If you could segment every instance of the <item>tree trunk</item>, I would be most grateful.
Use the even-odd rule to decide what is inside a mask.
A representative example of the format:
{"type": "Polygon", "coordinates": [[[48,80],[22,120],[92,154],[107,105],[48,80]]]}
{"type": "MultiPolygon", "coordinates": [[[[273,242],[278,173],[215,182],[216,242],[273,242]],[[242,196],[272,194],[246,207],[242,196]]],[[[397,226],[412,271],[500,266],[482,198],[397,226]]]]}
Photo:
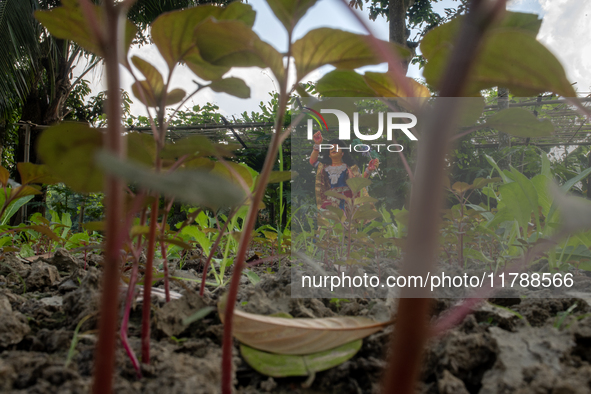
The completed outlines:
{"type": "MultiPolygon", "coordinates": [[[[56,46],[59,58],[57,62],[57,69],[53,69],[50,59],[45,59],[41,62],[45,70],[45,75],[49,76],[54,75],[54,80],[43,81],[43,70],[39,70],[36,78],[37,82],[33,86],[24,104],[20,121],[26,121],[40,125],[50,125],[60,120],[63,115],[64,105],[68,96],[70,84],[69,76],[72,70],[68,62],[69,46],[62,40],[56,40],[56,46]]],[[[24,162],[27,156],[26,151],[28,147],[28,161],[35,164],[42,164],[37,154],[37,141],[41,132],[32,127],[30,131],[30,144],[27,148],[25,128],[20,128],[19,133],[19,140],[15,155],[16,162],[24,162]]],[[[45,216],[45,195],[46,189],[44,186],[42,195],[35,195],[30,204],[34,205],[28,211],[28,215],[38,212],[45,216]]],[[[22,182],[18,173],[16,177],[17,182],[22,182]]],[[[28,219],[23,217],[20,221],[28,219]]]]}
{"type": "MultiPolygon", "coordinates": [[[[408,7],[414,3],[414,0],[390,0],[388,4],[389,26],[389,41],[392,42],[397,43],[406,47],[407,45],[407,39],[406,14],[408,7]]],[[[408,59],[404,59],[401,63],[405,73],[408,69],[408,59]]]]}

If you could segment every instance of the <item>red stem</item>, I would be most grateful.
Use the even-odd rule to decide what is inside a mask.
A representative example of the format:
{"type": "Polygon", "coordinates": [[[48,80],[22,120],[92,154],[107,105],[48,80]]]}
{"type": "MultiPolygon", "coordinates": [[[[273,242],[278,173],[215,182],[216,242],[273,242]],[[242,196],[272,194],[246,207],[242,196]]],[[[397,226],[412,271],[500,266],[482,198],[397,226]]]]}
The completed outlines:
{"type": "MultiPolygon", "coordinates": [[[[275,132],[272,137],[271,145],[268,151],[262,171],[259,177],[259,183],[254,195],[241,236],[239,247],[234,266],[234,270],[229,288],[226,308],[225,313],[222,352],[222,394],[232,394],[232,357],[233,341],[232,334],[234,310],[237,299],[238,290],[247,250],[251,240],[252,232],[257,219],[260,204],[264,195],[269,178],[278,153],[278,149],[282,141],[281,134],[283,120],[288,100],[287,93],[287,78],[289,73],[285,69],[285,79],[280,82],[280,97],[278,105],[278,111],[275,126],[275,132]]],[[[288,31],[288,50],[286,55],[288,59],[291,57],[292,39],[292,34],[288,31]]]]}
{"type": "Polygon", "coordinates": [[[125,307],[120,332],[121,340],[122,344],[136,371],[136,375],[138,379],[142,377],[139,362],[132,348],[130,347],[127,335],[128,329],[129,318],[131,307],[135,294],[135,287],[137,282],[139,261],[135,258],[134,259],[129,282],[125,307]]]}
{"type": "Polygon", "coordinates": [[[153,264],[155,249],[156,228],[158,215],[158,206],[159,200],[156,196],[151,209],[150,225],[144,279],[144,287],[142,311],[141,345],[142,349],[142,362],[146,364],[150,364],[150,332],[151,298],[152,278],[153,264]]]}
{"type": "MultiPolygon", "coordinates": [[[[101,296],[101,306],[94,372],[93,393],[98,394],[112,394],[112,383],[115,355],[116,334],[119,305],[118,301],[119,291],[118,286],[120,273],[119,268],[121,242],[120,231],[120,220],[123,216],[123,183],[114,176],[108,175],[106,179],[105,197],[106,219],[106,239],[105,260],[103,274],[103,290],[101,296]]],[[[120,119],[121,114],[119,66],[118,58],[123,49],[118,41],[119,35],[119,13],[114,0],[105,0],[104,5],[106,26],[104,30],[105,36],[105,66],[107,77],[108,98],[107,105],[108,128],[104,138],[104,147],[110,152],[119,158],[124,158],[125,154],[122,144],[120,119]]],[[[98,21],[86,21],[92,24],[98,21]]]]}
{"type": "MultiPolygon", "coordinates": [[[[131,247],[132,254],[134,259],[130,276],[126,301],[120,333],[122,344],[127,354],[130,359],[135,370],[138,378],[141,378],[141,369],[138,360],[129,343],[127,335],[130,311],[135,293],[135,288],[137,281],[139,266],[139,259],[142,243],[142,236],[138,234],[135,248],[131,247]]],[[[144,208],[141,215],[140,222],[141,226],[145,225],[146,219],[146,209],[144,208]]]]}
{"type": "MultiPolygon", "coordinates": [[[[407,243],[402,275],[424,275],[433,267],[439,235],[439,210],[443,200],[443,180],[445,164],[445,156],[456,118],[457,106],[454,102],[440,100],[436,103],[432,114],[427,120],[418,156],[415,182],[411,192],[411,205],[407,243]]],[[[415,392],[415,383],[419,375],[423,349],[426,343],[429,333],[427,324],[431,302],[426,296],[424,289],[415,289],[403,288],[398,308],[398,321],[393,334],[391,357],[384,379],[383,392],[390,393],[411,394],[415,392]]],[[[472,1],[470,11],[463,24],[459,40],[452,53],[442,80],[441,97],[461,97],[483,36],[487,28],[493,20],[504,8],[504,0],[498,0],[492,8],[486,9],[491,4],[486,1],[472,1]]]]}

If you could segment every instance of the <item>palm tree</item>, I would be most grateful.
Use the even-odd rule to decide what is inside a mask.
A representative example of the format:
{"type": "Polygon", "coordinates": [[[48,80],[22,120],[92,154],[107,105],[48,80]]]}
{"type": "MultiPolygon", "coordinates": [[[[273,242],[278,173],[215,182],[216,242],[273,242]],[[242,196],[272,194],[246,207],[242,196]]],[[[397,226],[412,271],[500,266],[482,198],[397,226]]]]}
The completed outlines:
{"type": "Polygon", "coordinates": [[[24,102],[31,88],[34,72],[37,67],[37,63],[40,58],[40,47],[38,38],[41,30],[40,25],[33,19],[33,12],[40,7],[37,0],[0,0],[0,51],[0,117],[6,118],[24,102]]]}
{"type": "MultiPolygon", "coordinates": [[[[71,42],[54,38],[34,19],[33,14],[36,9],[49,9],[60,5],[60,0],[0,0],[0,87],[0,123],[5,125],[17,113],[16,119],[42,125],[48,125],[62,120],[66,114],[65,104],[68,97],[81,78],[72,81],[72,70],[85,57],[87,61],[83,71],[84,75],[101,61],[71,42]]],[[[137,41],[140,45],[146,43],[145,33],[150,23],[162,13],[205,3],[220,4],[229,3],[229,1],[193,0],[138,0],[131,9],[128,16],[140,29],[137,41]]],[[[16,161],[22,161],[24,156],[22,148],[24,144],[21,136],[16,156],[16,161]]],[[[36,153],[31,152],[30,161],[37,162],[36,153]]],[[[31,136],[31,147],[37,135],[33,132],[31,136]]],[[[0,125],[0,144],[2,144],[2,131],[0,125]]]]}
{"type": "MultiPolygon", "coordinates": [[[[48,125],[61,121],[69,112],[66,107],[66,101],[77,85],[83,81],[82,76],[98,65],[101,59],[85,51],[74,43],[51,36],[33,16],[34,11],[40,9],[49,9],[61,5],[60,0],[0,0],[0,70],[0,153],[6,141],[6,132],[13,122],[21,121],[41,125],[48,125]],[[73,69],[86,59],[86,63],[79,77],[73,81],[73,69]]],[[[129,19],[138,25],[140,32],[137,41],[140,45],[147,42],[145,33],[150,23],[162,13],[206,3],[223,4],[231,1],[189,0],[138,0],[128,14],[129,19]]],[[[16,142],[14,163],[25,161],[25,132],[20,128],[16,142]]],[[[30,136],[30,146],[35,147],[40,132],[32,128],[30,136]]],[[[38,163],[37,152],[32,148],[29,155],[29,162],[38,163]]]]}

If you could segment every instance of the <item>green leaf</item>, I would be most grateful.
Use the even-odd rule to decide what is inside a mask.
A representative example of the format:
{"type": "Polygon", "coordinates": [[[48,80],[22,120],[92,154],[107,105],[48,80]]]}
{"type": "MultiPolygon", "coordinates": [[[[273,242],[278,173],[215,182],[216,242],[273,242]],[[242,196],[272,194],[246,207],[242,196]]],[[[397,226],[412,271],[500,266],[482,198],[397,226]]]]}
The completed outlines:
{"type": "Polygon", "coordinates": [[[377,211],[373,210],[367,210],[365,211],[357,211],[353,216],[353,220],[363,221],[366,220],[372,220],[377,218],[381,216],[377,211]]]}
{"type": "Polygon", "coordinates": [[[511,183],[512,181],[500,168],[494,159],[490,156],[485,153],[484,155],[486,159],[491,165],[499,174],[504,183],[511,183]]]}
{"type": "Polygon", "coordinates": [[[194,246],[175,238],[163,237],[157,237],[157,242],[162,242],[166,244],[174,245],[186,250],[190,250],[194,249],[194,246]]]}
{"type": "Polygon", "coordinates": [[[561,186],[561,190],[564,192],[568,192],[574,185],[580,182],[591,174],[591,168],[587,168],[580,173],[574,177],[568,180],[565,184],[561,186]]]}
{"type": "Polygon", "coordinates": [[[38,153],[53,175],[76,191],[81,193],[98,192],[102,190],[103,184],[103,173],[96,165],[94,159],[96,153],[102,146],[103,134],[99,131],[91,128],[85,123],[63,122],[46,130],[40,135],[37,149],[38,153]]]}
{"type": "Polygon", "coordinates": [[[378,202],[379,201],[375,198],[368,196],[362,196],[361,197],[357,197],[354,201],[355,205],[359,205],[369,203],[369,204],[378,202]]]}
{"type": "Polygon", "coordinates": [[[268,183],[270,184],[272,183],[276,183],[289,181],[297,176],[297,172],[293,171],[272,171],[269,177],[268,183]]]}
{"type": "Polygon", "coordinates": [[[329,211],[335,215],[336,215],[337,221],[342,221],[343,217],[344,217],[344,213],[341,209],[331,205],[329,205],[325,208],[329,211]]]}
{"type": "MultiPolygon", "coordinates": [[[[248,26],[238,21],[218,21],[209,19],[195,28],[195,41],[202,57],[205,61],[217,66],[234,67],[269,67],[277,79],[281,82],[284,71],[283,56],[270,45],[260,40],[257,34],[248,26]]],[[[191,67],[188,59],[187,64],[191,67]]]]}
{"type": "Polygon", "coordinates": [[[185,98],[186,94],[184,90],[179,88],[175,88],[167,93],[165,104],[167,106],[176,104],[180,102],[185,98]]]}
{"type": "Polygon", "coordinates": [[[185,161],[182,167],[188,169],[196,169],[207,172],[212,171],[215,166],[215,162],[209,158],[203,157],[198,157],[193,159],[185,161]]]}
{"type": "Polygon", "coordinates": [[[459,112],[457,116],[459,120],[458,127],[468,127],[473,125],[479,120],[482,115],[485,106],[485,102],[484,98],[480,97],[468,97],[466,98],[458,98],[454,99],[458,104],[458,110],[459,112]]]}
{"type": "Polygon", "coordinates": [[[352,70],[333,70],[319,79],[316,85],[317,92],[326,97],[376,97],[377,95],[375,91],[367,84],[363,76],[352,70]]]}
{"type": "Polygon", "coordinates": [[[511,166],[511,171],[513,174],[515,182],[520,186],[522,191],[525,196],[529,201],[532,208],[537,210],[538,206],[538,194],[535,187],[529,179],[515,168],[516,167],[511,166]]]}
{"type": "Polygon", "coordinates": [[[72,226],[71,215],[68,213],[64,213],[62,216],[61,224],[65,226],[62,231],[61,237],[64,238],[66,237],[72,226]]]}
{"type": "Polygon", "coordinates": [[[8,180],[10,176],[10,173],[2,166],[0,166],[0,186],[4,187],[8,185],[8,180]]]}
{"type": "Polygon", "coordinates": [[[17,187],[10,190],[10,193],[9,198],[11,199],[20,198],[33,195],[41,194],[41,191],[37,188],[32,186],[22,185],[17,187]]]}
{"type": "MultiPolygon", "coordinates": [[[[452,46],[458,35],[464,20],[465,16],[458,16],[449,22],[439,26],[429,31],[421,41],[420,47],[422,55],[429,60],[440,46],[452,46]]],[[[542,20],[538,19],[538,15],[534,14],[510,12],[506,12],[503,18],[492,26],[489,30],[508,28],[518,29],[522,32],[527,32],[535,36],[539,30],[542,20]]]]}
{"type": "Polygon", "coordinates": [[[201,309],[196,312],[190,316],[184,319],[183,322],[184,325],[189,325],[194,322],[202,319],[216,309],[213,307],[209,307],[209,306],[201,309]]]}
{"type": "Polygon", "coordinates": [[[249,280],[253,285],[255,285],[260,282],[260,278],[254,271],[250,270],[245,270],[244,273],[249,280]]]}
{"type": "MultiPolygon", "coordinates": [[[[364,77],[365,81],[370,88],[373,89],[378,97],[406,97],[407,95],[401,88],[400,84],[398,83],[392,78],[390,73],[365,72],[364,77]]],[[[412,92],[412,97],[430,97],[431,95],[428,88],[411,78],[405,78],[407,83],[411,86],[412,92]]]]}
{"type": "Polygon", "coordinates": [[[530,205],[531,211],[533,211],[535,216],[538,217],[538,205],[539,207],[538,199],[538,195],[535,187],[531,180],[517,170],[511,166],[511,171],[514,176],[515,183],[519,185],[522,191],[523,196],[525,196],[528,200],[530,205]]]}
{"type": "MultiPolygon", "coordinates": [[[[468,78],[469,83],[465,91],[466,95],[477,95],[481,90],[498,86],[507,87],[514,95],[523,97],[532,96],[542,92],[551,91],[566,97],[576,97],[576,93],[567,78],[564,69],[556,57],[529,33],[516,29],[498,29],[490,32],[483,42],[482,47],[468,78]]],[[[439,86],[453,47],[452,43],[446,42],[433,49],[430,56],[425,55],[428,59],[424,72],[427,83],[434,86],[439,86]]],[[[435,30],[428,34],[434,34],[435,30]]]]}
{"type": "Polygon", "coordinates": [[[86,230],[91,231],[96,231],[101,232],[105,231],[106,227],[106,222],[102,221],[99,221],[95,222],[91,222],[83,223],[83,226],[86,230]]]}
{"type": "Polygon", "coordinates": [[[148,82],[144,80],[145,81],[137,81],[132,84],[132,91],[135,97],[143,104],[149,107],[158,107],[158,101],[148,82]]]}
{"type": "Polygon", "coordinates": [[[154,93],[154,97],[159,97],[164,89],[164,82],[163,78],[161,74],[153,65],[137,56],[133,56],[131,59],[133,64],[144,76],[148,85],[152,89],[150,90],[154,93]]]}
{"type": "Polygon", "coordinates": [[[548,216],[552,202],[552,198],[548,192],[548,185],[551,179],[545,176],[540,174],[532,178],[531,181],[536,190],[538,197],[538,203],[541,208],[542,213],[546,218],[546,222],[552,220],[548,216]]]}
{"type": "Polygon", "coordinates": [[[57,183],[57,179],[51,174],[49,168],[45,165],[39,165],[28,162],[21,162],[17,164],[17,168],[21,177],[21,182],[23,185],[34,184],[52,184],[57,183]]]}
{"type": "Polygon", "coordinates": [[[243,358],[251,367],[260,373],[268,376],[277,377],[300,376],[306,376],[338,366],[352,357],[358,352],[362,344],[362,339],[354,341],[329,350],[302,356],[294,355],[281,355],[264,352],[247,346],[242,343],[240,347],[243,358]]]}
{"type": "Polygon", "coordinates": [[[267,3],[270,7],[275,15],[285,27],[288,32],[292,32],[295,27],[301,18],[305,15],[309,8],[316,4],[316,0],[268,0],[267,3]]]}
{"type": "Polygon", "coordinates": [[[229,78],[220,79],[212,82],[208,87],[212,89],[213,91],[218,92],[226,93],[243,99],[250,98],[250,89],[243,80],[238,78],[232,77],[227,77],[229,78]]]}
{"type": "Polygon", "coordinates": [[[569,257],[576,260],[591,259],[591,250],[584,245],[579,245],[575,248],[573,245],[565,247],[564,249],[556,249],[556,259],[560,259],[561,255],[564,255],[564,257],[569,257]]]}
{"type": "Polygon", "coordinates": [[[349,186],[353,193],[354,194],[355,194],[361,191],[362,189],[367,187],[372,184],[372,181],[366,178],[362,177],[353,177],[355,178],[350,178],[346,180],[347,185],[349,186]]]}
{"type": "Polygon", "coordinates": [[[451,187],[452,190],[455,191],[460,194],[465,192],[473,188],[473,186],[468,184],[464,182],[455,182],[451,187]]]}
{"type": "Polygon", "coordinates": [[[212,17],[218,20],[229,19],[236,19],[249,26],[254,25],[255,13],[250,5],[234,2],[226,8],[208,5],[199,6],[183,10],[166,13],[157,18],[152,24],[151,31],[152,39],[167,63],[171,71],[179,61],[185,61],[194,73],[200,77],[207,80],[219,79],[228,71],[228,67],[220,67],[209,64],[202,59],[198,49],[195,45],[194,34],[196,27],[208,18],[212,17]]]}
{"type": "MultiPolygon", "coordinates": [[[[27,195],[17,199],[10,203],[4,213],[0,219],[0,225],[7,225],[12,216],[25,204],[30,201],[33,197],[33,195],[27,195]]],[[[4,193],[0,193],[0,205],[3,205],[5,202],[5,198],[4,193]]]]}
{"type": "Polygon", "coordinates": [[[241,178],[246,184],[250,188],[253,184],[253,179],[251,175],[249,170],[245,167],[237,163],[226,161],[225,165],[220,162],[215,162],[215,165],[211,173],[212,174],[218,175],[239,186],[240,182],[236,177],[237,176],[241,178]],[[230,167],[233,171],[227,168],[230,167]]]}
{"type": "Polygon", "coordinates": [[[516,181],[511,183],[505,184],[499,187],[499,191],[502,197],[502,201],[505,205],[507,210],[511,213],[511,219],[515,219],[524,230],[528,228],[528,224],[530,220],[533,209],[530,201],[523,192],[520,186],[516,181]]]}
{"type": "MultiPolygon", "coordinates": [[[[134,82],[132,86],[132,90],[135,96],[145,105],[152,107],[160,107],[162,102],[162,97],[165,87],[163,78],[159,71],[151,64],[144,60],[136,56],[132,56],[132,62],[140,71],[145,76],[146,80],[134,82]]],[[[171,105],[182,101],[186,94],[184,90],[180,89],[174,89],[168,93],[165,101],[165,105],[171,105]]]]}
{"type": "Polygon", "coordinates": [[[136,132],[129,132],[125,137],[128,151],[126,156],[130,159],[149,166],[154,164],[156,155],[156,144],[152,135],[136,132]]]}
{"type": "Polygon", "coordinates": [[[476,178],[471,186],[475,189],[479,189],[484,187],[491,183],[496,183],[501,182],[501,178],[497,177],[493,178],[476,178]]]}
{"type": "Polygon", "coordinates": [[[522,108],[509,108],[498,112],[489,118],[483,126],[492,128],[511,135],[524,138],[529,137],[536,137],[549,136],[555,131],[552,122],[548,119],[540,120],[529,111],[522,108]]]}
{"type": "MultiPolygon", "coordinates": [[[[382,63],[383,59],[368,42],[368,36],[361,35],[336,29],[326,28],[319,28],[311,31],[293,44],[292,53],[295,60],[298,81],[319,67],[329,64],[334,66],[338,69],[348,69],[352,70],[363,66],[382,63]]],[[[393,43],[384,43],[404,57],[408,57],[409,50],[393,43]]]]}
{"type": "Polygon", "coordinates": [[[242,190],[220,177],[209,173],[196,171],[178,171],[168,174],[156,173],[147,168],[129,162],[123,161],[106,152],[100,152],[97,156],[97,161],[104,170],[127,181],[135,183],[141,187],[169,196],[175,197],[180,201],[190,204],[201,205],[211,208],[238,205],[244,197],[242,190]]]}
{"type": "Polygon", "coordinates": [[[465,248],[464,250],[463,248],[463,253],[464,257],[484,262],[492,263],[494,261],[484,255],[481,251],[469,248],[465,248]]]}
{"type": "Polygon", "coordinates": [[[29,244],[22,244],[24,245],[21,245],[20,253],[19,251],[20,256],[25,258],[35,256],[35,252],[29,244]]]}
{"type": "Polygon", "coordinates": [[[331,190],[329,190],[324,193],[327,197],[331,197],[341,199],[346,201],[350,200],[350,198],[345,196],[345,195],[339,193],[331,190]]]}
{"type": "Polygon", "coordinates": [[[85,232],[80,232],[82,233],[76,233],[71,235],[67,241],[66,246],[65,244],[66,249],[71,249],[82,246],[89,243],[90,239],[89,235],[85,232]]]}
{"type": "Polygon", "coordinates": [[[538,33],[540,29],[543,20],[539,18],[537,14],[528,13],[512,12],[507,12],[504,18],[500,23],[499,27],[514,28],[520,29],[523,32],[529,32],[535,37],[538,33]]]}
{"type": "MultiPolygon", "coordinates": [[[[98,38],[94,34],[89,24],[84,16],[77,0],[61,0],[62,6],[53,8],[49,10],[36,11],[35,16],[40,23],[47,28],[52,35],[61,39],[71,40],[87,50],[99,56],[105,57],[98,38]]],[[[125,53],[126,55],[137,32],[137,28],[130,21],[125,20],[125,35],[124,39],[125,53]]],[[[100,27],[104,18],[103,7],[92,5],[92,12],[100,27]]],[[[123,63],[127,63],[127,55],[118,61],[123,63]]]]}
{"type": "Polygon", "coordinates": [[[52,231],[49,227],[41,225],[31,225],[27,226],[15,228],[15,231],[20,231],[33,230],[40,233],[44,235],[53,241],[60,243],[60,242],[64,240],[61,238],[52,231]]]}

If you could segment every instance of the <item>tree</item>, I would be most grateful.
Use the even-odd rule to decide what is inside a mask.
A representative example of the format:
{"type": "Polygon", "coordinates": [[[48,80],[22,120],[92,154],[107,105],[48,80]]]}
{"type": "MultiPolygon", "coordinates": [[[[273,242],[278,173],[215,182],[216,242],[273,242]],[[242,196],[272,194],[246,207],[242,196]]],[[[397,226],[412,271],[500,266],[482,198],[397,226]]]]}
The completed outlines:
{"type": "MultiPolygon", "coordinates": [[[[433,10],[432,4],[440,0],[351,0],[350,6],[362,9],[364,3],[369,4],[370,19],[375,21],[378,16],[384,16],[389,22],[389,40],[408,47],[413,50],[417,47],[420,40],[429,30],[452,19],[456,16],[466,11],[467,0],[454,0],[459,2],[458,6],[454,8],[448,8],[444,9],[445,15],[441,15],[433,10]],[[411,38],[411,29],[417,29],[418,33],[411,38]]],[[[412,63],[422,62],[422,57],[415,57],[412,63]]],[[[407,67],[408,63],[404,65],[407,67]]]]}
{"type": "MultiPolygon", "coordinates": [[[[70,118],[81,120],[73,115],[77,108],[71,104],[80,104],[80,100],[67,100],[74,93],[79,95],[81,84],[85,83],[83,77],[98,65],[102,60],[84,50],[76,44],[68,40],[57,39],[48,32],[33,16],[34,11],[41,9],[51,9],[62,4],[61,0],[1,0],[0,5],[0,38],[2,43],[11,43],[0,48],[0,146],[5,144],[5,131],[10,128],[11,123],[21,121],[39,125],[49,125],[70,118]],[[86,63],[78,77],[73,79],[74,67],[86,63]]],[[[211,2],[195,0],[138,0],[127,16],[137,25],[139,33],[135,43],[141,44],[148,43],[145,34],[150,23],[161,13],[211,2]]],[[[25,151],[30,145],[29,162],[40,163],[35,148],[40,131],[33,128],[30,134],[30,144],[25,143],[25,130],[21,128],[18,135],[14,158],[15,163],[25,161],[25,151]]],[[[62,0],[72,2],[77,3],[77,0],[62,0]]],[[[18,182],[19,175],[15,174],[18,182]]]]}
{"type": "MultiPolygon", "coordinates": [[[[51,9],[61,4],[61,0],[3,0],[0,4],[0,39],[4,42],[13,44],[0,47],[0,119],[5,125],[15,111],[19,114],[18,119],[41,125],[47,125],[64,120],[72,109],[67,106],[68,97],[83,80],[83,76],[98,65],[100,60],[70,41],[57,39],[48,33],[33,17],[33,11],[40,9],[51,9]],[[73,69],[86,58],[86,65],[77,79],[73,80],[73,69]]],[[[165,12],[211,2],[194,0],[139,0],[131,9],[127,17],[138,26],[139,33],[136,42],[140,44],[147,44],[145,33],[149,24],[159,15],[165,12]]],[[[17,156],[17,161],[24,161],[24,133],[20,132],[17,156]]],[[[33,130],[31,136],[31,146],[34,146],[38,133],[33,130]]],[[[31,149],[30,162],[37,162],[36,153],[31,149]]]]}

